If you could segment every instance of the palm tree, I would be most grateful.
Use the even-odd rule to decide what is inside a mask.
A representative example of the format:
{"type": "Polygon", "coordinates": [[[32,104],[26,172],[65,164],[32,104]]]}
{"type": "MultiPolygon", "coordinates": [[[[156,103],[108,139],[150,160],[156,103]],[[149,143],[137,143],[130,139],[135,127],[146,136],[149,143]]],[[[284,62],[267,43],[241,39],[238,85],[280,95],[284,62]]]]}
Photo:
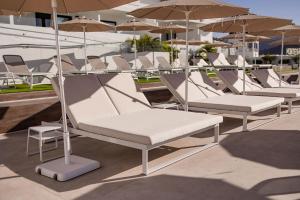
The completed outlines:
{"type": "Polygon", "coordinates": [[[196,54],[196,58],[197,57],[201,58],[207,61],[208,60],[207,55],[207,53],[217,53],[217,49],[214,47],[210,45],[204,45],[204,46],[197,50],[196,54]]]}

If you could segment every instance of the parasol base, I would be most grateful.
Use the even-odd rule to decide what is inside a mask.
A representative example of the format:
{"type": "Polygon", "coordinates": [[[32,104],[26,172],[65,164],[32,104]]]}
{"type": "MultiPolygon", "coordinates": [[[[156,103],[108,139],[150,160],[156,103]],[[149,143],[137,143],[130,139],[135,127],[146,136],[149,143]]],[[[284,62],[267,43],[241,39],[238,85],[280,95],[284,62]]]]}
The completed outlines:
{"type": "Polygon", "coordinates": [[[58,181],[66,181],[77,177],[97,169],[100,167],[100,163],[97,161],[92,160],[85,158],[73,155],[71,155],[70,158],[70,164],[66,166],[64,158],[61,158],[47,162],[37,166],[35,170],[38,174],[51,178],[52,178],[58,181]]]}

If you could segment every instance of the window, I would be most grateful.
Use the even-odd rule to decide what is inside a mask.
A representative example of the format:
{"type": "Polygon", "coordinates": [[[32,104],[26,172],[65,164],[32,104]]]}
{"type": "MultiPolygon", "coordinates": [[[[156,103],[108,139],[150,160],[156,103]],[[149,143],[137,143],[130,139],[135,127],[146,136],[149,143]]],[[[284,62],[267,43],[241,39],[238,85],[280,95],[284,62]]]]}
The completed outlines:
{"type": "Polygon", "coordinates": [[[111,25],[116,26],[118,24],[114,21],[104,20],[100,20],[100,21],[111,25]]]}
{"type": "MultiPolygon", "coordinates": [[[[51,21],[52,19],[51,14],[41,13],[35,13],[36,21],[36,26],[41,27],[50,27],[51,25],[51,21]]],[[[58,15],[58,23],[60,23],[71,20],[73,18],[70,16],[58,15]]]]}

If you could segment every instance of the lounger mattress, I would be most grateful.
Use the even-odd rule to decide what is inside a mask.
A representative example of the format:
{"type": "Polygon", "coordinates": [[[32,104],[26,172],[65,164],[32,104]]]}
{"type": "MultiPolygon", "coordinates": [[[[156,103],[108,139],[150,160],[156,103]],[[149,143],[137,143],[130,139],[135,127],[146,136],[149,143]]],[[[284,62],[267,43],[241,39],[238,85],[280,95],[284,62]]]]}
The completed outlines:
{"type": "Polygon", "coordinates": [[[244,112],[250,113],[255,112],[273,107],[284,102],[284,98],[264,97],[253,96],[233,95],[225,95],[221,96],[212,97],[205,99],[201,99],[197,101],[195,101],[189,102],[189,106],[194,107],[210,109],[223,110],[227,111],[244,112]]]}
{"type": "Polygon", "coordinates": [[[191,113],[182,111],[151,109],[134,113],[121,115],[105,119],[96,120],[85,122],[81,122],[79,125],[79,129],[94,133],[137,143],[148,145],[152,145],[192,133],[200,132],[200,130],[217,124],[222,122],[223,118],[220,116],[210,115],[198,113],[191,113]]]}
{"type": "Polygon", "coordinates": [[[300,89],[292,88],[262,88],[264,89],[253,91],[247,91],[247,95],[264,96],[273,97],[290,98],[296,98],[300,97],[300,89]]]}

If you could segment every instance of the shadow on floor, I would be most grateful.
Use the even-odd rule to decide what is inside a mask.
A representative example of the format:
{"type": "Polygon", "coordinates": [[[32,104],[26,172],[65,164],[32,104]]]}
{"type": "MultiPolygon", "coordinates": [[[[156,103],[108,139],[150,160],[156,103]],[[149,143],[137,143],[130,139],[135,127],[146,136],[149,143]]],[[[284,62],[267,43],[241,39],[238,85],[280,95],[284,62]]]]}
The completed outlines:
{"type": "Polygon", "coordinates": [[[163,175],[158,175],[158,176],[138,178],[133,180],[110,183],[105,184],[88,193],[84,194],[75,200],[95,199],[99,199],[100,196],[102,200],[117,200],[121,199],[140,200],[206,200],[267,200],[267,198],[252,191],[248,191],[228,183],[222,180],[218,179],[196,178],[179,176],[163,175]]]}
{"type": "MultiPolygon", "coordinates": [[[[180,186],[182,182],[192,186],[191,189],[183,187],[185,193],[191,192],[195,195],[202,192],[201,187],[205,188],[207,184],[213,189],[207,190],[208,194],[203,191],[203,199],[217,199],[214,195],[220,195],[218,199],[246,199],[244,198],[231,198],[234,193],[241,195],[248,195],[254,199],[264,199],[259,196],[253,198],[253,194],[220,181],[202,179],[186,178],[177,177],[173,178],[165,177],[154,179],[146,177],[139,178],[140,169],[132,170],[141,165],[141,151],[88,138],[78,137],[73,139],[72,143],[74,154],[99,161],[103,164],[102,168],[70,181],[61,183],[45,177],[35,174],[34,170],[35,166],[39,164],[38,156],[28,158],[25,156],[26,132],[18,134],[8,134],[0,139],[0,152],[6,152],[0,154],[0,163],[18,175],[32,181],[43,185],[58,192],[74,190],[92,184],[114,184],[110,182],[117,181],[121,182],[129,178],[136,178],[142,182],[127,190],[134,189],[143,194],[137,187],[145,185],[145,189],[148,184],[155,184],[160,181],[165,182],[163,185],[157,183],[158,186],[169,188],[168,184],[173,187],[172,191],[180,191],[180,187],[177,189],[177,184],[180,186]],[[232,190],[232,193],[227,192],[228,197],[221,198],[222,192],[214,194],[213,191],[222,191],[220,188],[224,190],[232,190]],[[209,198],[204,198],[206,194],[209,198]],[[114,176],[119,178],[114,179],[114,176]],[[107,179],[111,180],[108,183],[107,179]]],[[[278,130],[255,130],[248,133],[241,133],[237,132],[229,135],[219,144],[232,155],[232,156],[282,169],[300,169],[300,162],[299,158],[300,154],[300,131],[286,130],[276,131],[278,130]]],[[[170,154],[182,149],[174,147],[161,147],[150,152],[150,161],[162,156],[170,154]]],[[[148,192],[150,193],[161,187],[155,187],[148,192]]],[[[110,191],[103,186],[103,192],[110,191]]],[[[56,152],[51,152],[55,155],[56,152]]]]}
{"type": "Polygon", "coordinates": [[[267,165],[281,169],[300,169],[300,130],[254,130],[248,133],[241,133],[231,134],[222,141],[221,141],[220,145],[226,149],[232,156],[263,164],[267,165]]]}
{"type": "Polygon", "coordinates": [[[250,190],[264,196],[283,195],[300,193],[300,176],[293,176],[291,177],[287,177],[277,178],[266,180],[258,184],[250,190]]]}
{"type": "MultiPolygon", "coordinates": [[[[80,156],[99,161],[101,162],[102,168],[94,171],[70,181],[61,183],[39,175],[34,172],[35,167],[39,164],[39,156],[33,156],[28,158],[25,153],[26,151],[26,132],[20,132],[22,133],[8,134],[3,138],[0,138],[0,152],[7,152],[0,154],[0,164],[2,164],[15,173],[20,176],[59,192],[74,190],[89,185],[99,183],[105,183],[108,178],[115,181],[129,178],[140,177],[141,168],[141,151],[134,149],[101,141],[83,137],[76,137],[72,139],[72,148],[74,154],[80,156]],[[126,172],[126,175],[121,175],[125,178],[110,178],[123,172],[126,172]],[[126,170],[132,170],[127,173],[126,170]],[[131,169],[136,168],[136,171],[131,169]]],[[[150,152],[149,157],[150,161],[176,152],[182,150],[195,147],[196,146],[190,146],[184,145],[177,148],[173,146],[164,146],[155,149],[150,152]]],[[[44,154],[45,159],[59,155],[63,155],[62,148],[63,144],[60,141],[60,150],[51,152],[44,154]]],[[[31,148],[37,148],[37,143],[31,142],[31,148]]],[[[213,135],[211,130],[209,137],[213,135]]]]}

